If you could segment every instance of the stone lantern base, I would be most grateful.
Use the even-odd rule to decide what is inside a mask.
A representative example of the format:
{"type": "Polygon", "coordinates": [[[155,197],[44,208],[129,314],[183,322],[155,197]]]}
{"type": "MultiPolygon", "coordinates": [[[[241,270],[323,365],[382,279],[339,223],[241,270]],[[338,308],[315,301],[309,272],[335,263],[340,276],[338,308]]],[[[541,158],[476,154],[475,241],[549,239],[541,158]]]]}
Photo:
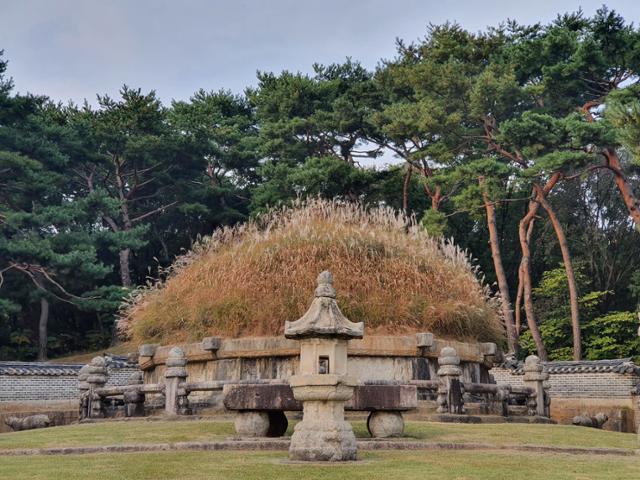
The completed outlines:
{"type": "Polygon", "coordinates": [[[344,418],[344,405],[353,395],[355,382],[351,379],[344,375],[299,375],[291,377],[290,382],[294,396],[298,400],[303,402],[303,420],[296,425],[291,441],[289,452],[290,460],[313,461],[342,461],[357,460],[357,448],[356,439],[351,426],[344,418]]]}

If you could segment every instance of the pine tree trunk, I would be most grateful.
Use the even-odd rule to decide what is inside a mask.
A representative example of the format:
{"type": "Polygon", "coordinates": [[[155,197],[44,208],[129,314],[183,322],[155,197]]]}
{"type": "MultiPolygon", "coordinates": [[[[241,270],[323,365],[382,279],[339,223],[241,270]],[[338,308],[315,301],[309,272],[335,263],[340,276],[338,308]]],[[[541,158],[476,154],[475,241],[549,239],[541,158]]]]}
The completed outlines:
{"type": "MultiPolygon", "coordinates": [[[[521,332],[521,313],[523,294],[524,289],[523,278],[524,272],[523,274],[522,260],[518,270],[518,286],[516,300],[514,309],[515,311],[515,329],[516,337],[519,337],[521,332]]],[[[527,234],[526,239],[528,245],[530,245],[531,237],[533,229],[535,222],[535,218],[532,218],[529,223],[527,230],[527,234]]]]}
{"type": "Polygon", "coordinates": [[[440,205],[442,200],[442,193],[440,185],[436,186],[435,192],[431,197],[431,206],[432,210],[437,211],[441,210],[440,209],[440,205]]]}
{"type": "MultiPolygon", "coordinates": [[[[534,200],[530,201],[527,214],[521,220],[519,224],[519,236],[522,252],[522,256],[521,265],[523,292],[522,296],[524,303],[527,322],[534,340],[539,358],[543,361],[547,361],[548,357],[535,317],[532,298],[532,286],[530,268],[530,260],[531,256],[530,249],[531,229],[533,228],[531,224],[534,220],[540,205],[538,198],[538,193],[534,187],[533,195],[535,195],[534,200]]],[[[548,195],[561,178],[561,173],[555,172],[549,179],[541,190],[543,196],[548,195]]]]}
{"type": "Polygon", "coordinates": [[[130,254],[131,252],[129,248],[127,248],[119,251],[119,257],[121,280],[122,286],[129,288],[133,285],[132,284],[130,269],[130,254]]]}
{"type": "Polygon", "coordinates": [[[637,231],[640,231],[640,202],[635,195],[631,186],[628,182],[622,170],[617,152],[608,148],[604,153],[606,159],[607,165],[614,175],[614,180],[624,202],[635,225],[637,231]]]}
{"type": "Polygon", "coordinates": [[[409,207],[409,194],[410,182],[412,174],[412,166],[407,164],[407,170],[404,177],[403,188],[403,210],[407,215],[409,207]]]}
{"type": "Polygon", "coordinates": [[[537,211],[538,202],[530,202],[529,210],[526,216],[519,222],[519,236],[522,253],[522,258],[521,265],[523,277],[523,297],[528,326],[530,330],[535,343],[538,356],[542,361],[547,361],[548,357],[536,320],[533,306],[532,295],[532,289],[530,271],[530,259],[531,255],[528,241],[527,240],[527,229],[530,221],[534,218],[537,211]]]}
{"type": "Polygon", "coordinates": [[[521,333],[521,326],[522,322],[521,317],[521,312],[523,293],[524,286],[523,281],[522,261],[518,269],[518,282],[517,293],[515,302],[514,307],[514,312],[515,334],[519,337],[521,333]]]}
{"type": "Polygon", "coordinates": [[[40,314],[38,328],[38,350],[37,361],[43,361],[47,360],[48,327],[49,313],[49,302],[45,297],[41,297],[40,302],[40,314]]]}
{"type": "Polygon", "coordinates": [[[560,246],[566,273],[569,290],[572,325],[573,345],[573,359],[577,361],[582,359],[581,337],[579,313],[579,300],[576,282],[567,240],[563,229],[553,209],[546,199],[540,188],[536,186],[538,193],[538,200],[548,214],[557,237],[560,246]]]}
{"type": "MultiPolygon", "coordinates": [[[[513,313],[511,303],[508,284],[502,261],[496,222],[495,213],[495,206],[490,200],[487,194],[483,191],[483,199],[486,211],[489,232],[491,252],[501,298],[503,315],[506,329],[508,348],[510,353],[516,354],[518,349],[517,340],[514,327],[513,313]]],[[[482,184],[482,179],[479,183],[482,184]]]]}

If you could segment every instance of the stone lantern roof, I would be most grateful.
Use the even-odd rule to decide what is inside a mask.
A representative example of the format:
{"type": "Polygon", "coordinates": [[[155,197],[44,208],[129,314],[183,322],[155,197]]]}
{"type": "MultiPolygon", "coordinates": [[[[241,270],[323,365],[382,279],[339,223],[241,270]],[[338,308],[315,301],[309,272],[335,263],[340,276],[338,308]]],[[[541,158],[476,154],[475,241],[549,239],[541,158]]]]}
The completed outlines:
{"type": "Polygon", "coordinates": [[[345,339],[362,338],[364,334],[364,322],[355,323],[348,320],[341,312],[336,301],[336,293],[333,287],[333,276],[328,270],[319,274],[315,291],[315,297],[307,312],[299,320],[292,322],[285,321],[285,337],[291,339],[314,338],[320,337],[327,338],[341,338],[345,339]]]}

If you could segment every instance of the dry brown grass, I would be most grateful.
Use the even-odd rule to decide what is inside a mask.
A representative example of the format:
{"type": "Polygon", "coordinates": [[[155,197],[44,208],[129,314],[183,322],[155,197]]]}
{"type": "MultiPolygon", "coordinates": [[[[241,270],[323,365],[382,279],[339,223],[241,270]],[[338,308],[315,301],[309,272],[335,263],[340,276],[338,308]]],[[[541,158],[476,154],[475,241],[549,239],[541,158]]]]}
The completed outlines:
{"type": "Polygon", "coordinates": [[[366,334],[399,334],[420,331],[430,331],[441,336],[466,340],[499,341],[502,337],[502,327],[497,308],[497,299],[491,297],[476,277],[477,271],[458,247],[429,236],[415,222],[388,208],[366,209],[360,205],[314,200],[294,208],[275,211],[254,222],[217,231],[176,262],[167,273],[166,278],[137,292],[121,319],[121,330],[135,342],[149,341],[167,343],[198,340],[207,335],[236,336],[282,335],[284,321],[298,319],[310,305],[317,274],[325,268],[333,272],[341,310],[353,321],[365,321],[366,334]]]}

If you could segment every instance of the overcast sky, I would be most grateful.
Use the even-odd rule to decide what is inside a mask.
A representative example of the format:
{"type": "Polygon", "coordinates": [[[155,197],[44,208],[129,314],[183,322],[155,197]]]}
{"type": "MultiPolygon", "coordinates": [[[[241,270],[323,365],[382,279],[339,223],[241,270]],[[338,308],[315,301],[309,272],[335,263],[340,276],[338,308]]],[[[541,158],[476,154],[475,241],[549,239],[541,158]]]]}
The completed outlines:
{"type": "MultiPolygon", "coordinates": [[[[255,83],[255,70],[309,72],[313,63],[339,62],[350,56],[372,69],[380,58],[393,57],[395,37],[413,40],[425,34],[427,24],[452,20],[475,32],[509,18],[528,23],[551,20],[558,12],[573,11],[582,6],[586,13],[593,14],[603,1],[535,0],[454,1],[440,0],[314,0],[173,0],[0,0],[0,46],[9,62],[9,75],[13,77],[17,91],[46,94],[55,99],[94,102],[96,93],[116,94],[123,83],[146,90],[155,89],[163,100],[186,99],[197,89],[216,90],[223,88],[238,92],[255,83]]],[[[640,18],[640,0],[619,0],[606,3],[636,24],[640,18]]]]}

